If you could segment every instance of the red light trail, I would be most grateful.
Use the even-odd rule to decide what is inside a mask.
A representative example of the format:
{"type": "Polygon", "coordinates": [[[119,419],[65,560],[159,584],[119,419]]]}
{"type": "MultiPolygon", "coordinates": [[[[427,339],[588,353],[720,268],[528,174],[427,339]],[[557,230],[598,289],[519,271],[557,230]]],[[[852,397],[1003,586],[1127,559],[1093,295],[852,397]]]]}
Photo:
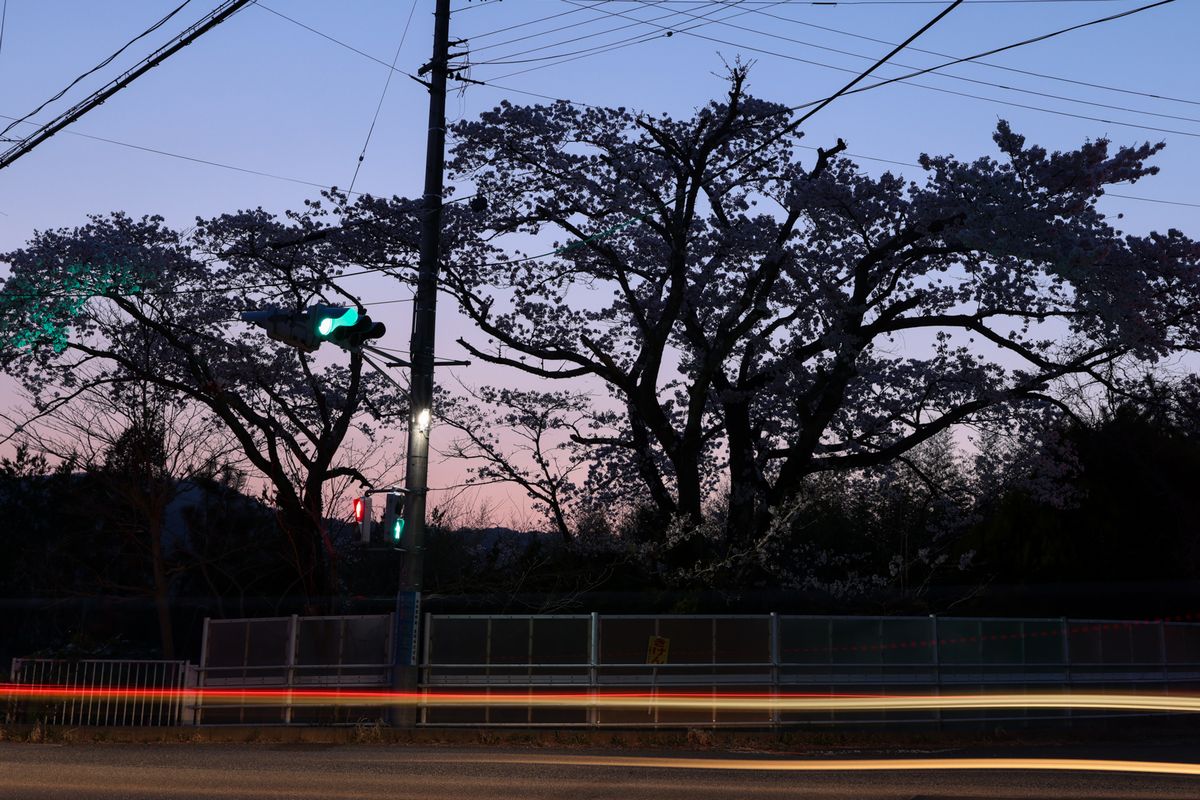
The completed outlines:
{"type": "Polygon", "coordinates": [[[714,692],[544,692],[532,691],[452,692],[432,690],[420,692],[263,688],[132,689],[117,687],[77,689],[69,686],[0,684],[0,700],[64,702],[74,700],[119,700],[161,702],[185,702],[207,707],[263,705],[320,706],[378,706],[471,707],[496,706],[575,708],[646,708],[702,710],[813,712],[895,710],[1012,709],[1025,708],[1056,709],[1083,709],[1187,713],[1200,712],[1200,696],[1111,693],[1068,693],[1058,692],[916,695],[714,692]]]}

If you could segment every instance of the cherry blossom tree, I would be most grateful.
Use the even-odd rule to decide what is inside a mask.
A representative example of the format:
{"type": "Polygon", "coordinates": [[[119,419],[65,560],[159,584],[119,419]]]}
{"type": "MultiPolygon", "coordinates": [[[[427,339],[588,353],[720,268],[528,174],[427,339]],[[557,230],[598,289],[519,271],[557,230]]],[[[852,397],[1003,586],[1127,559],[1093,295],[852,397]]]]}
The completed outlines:
{"type": "Polygon", "coordinates": [[[575,393],[486,387],[476,390],[463,387],[463,394],[446,398],[438,415],[442,423],[455,432],[455,437],[445,449],[447,456],[472,462],[469,471],[472,484],[511,483],[523,488],[536,509],[545,516],[566,543],[572,540],[570,520],[579,509],[579,478],[596,454],[569,439],[587,429],[591,418],[588,397],[575,393]]]}
{"type": "Polygon", "coordinates": [[[1122,234],[1095,206],[1107,187],[1156,173],[1148,161],[1163,145],[1114,146],[1102,137],[1065,152],[1047,152],[1000,122],[993,137],[998,153],[969,160],[921,154],[921,178],[865,174],[845,154],[841,139],[808,155],[788,125],[788,108],[748,95],[745,69],[736,67],[726,96],[683,120],[566,103],[500,107],[454,126],[452,173],[474,182],[488,203],[476,209],[478,236],[490,244],[554,240],[552,245],[482,261],[444,264],[443,285],[479,330],[458,339],[474,358],[544,381],[590,381],[607,387],[618,415],[611,430],[578,432],[574,441],[618,453],[659,511],[696,524],[715,485],[729,487],[723,547],[745,546],[770,529],[773,520],[813,474],[885,465],[948,429],[965,424],[1001,427],[1022,413],[1064,404],[1055,387],[1068,378],[1111,383],[1114,365],[1129,361],[1150,364],[1197,343],[1200,247],[1178,230],[1139,236],[1122,234]]]}
{"type": "Polygon", "coordinates": [[[278,510],[278,524],[296,571],[300,592],[315,607],[328,602],[337,588],[323,490],[341,478],[369,485],[357,462],[338,458],[352,432],[372,438],[380,420],[404,419],[404,401],[390,385],[365,369],[361,354],[337,351],[334,358],[318,358],[267,340],[262,332],[237,320],[238,310],[267,306],[300,309],[314,302],[356,303],[332,282],[347,266],[338,241],[348,233],[327,229],[320,201],[302,212],[281,218],[259,209],[202,220],[187,234],[168,227],[160,217],[133,219],[121,213],[93,217],[83,227],[37,232],[26,247],[1,257],[11,271],[0,292],[4,317],[3,366],[9,374],[19,378],[34,400],[34,423],[100,389],[116,397],[150,384],[162,392],[163,402],[202,408],[231,436],[242,456],[268,483],[278,510]]]}

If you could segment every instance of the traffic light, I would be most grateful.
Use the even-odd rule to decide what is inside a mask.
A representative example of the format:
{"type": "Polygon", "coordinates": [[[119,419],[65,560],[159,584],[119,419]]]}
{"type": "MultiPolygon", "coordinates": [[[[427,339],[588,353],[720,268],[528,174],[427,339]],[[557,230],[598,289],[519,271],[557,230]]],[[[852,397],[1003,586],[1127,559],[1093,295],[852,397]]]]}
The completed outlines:
{"type": "Polygon", "coordinates": [[[324,305],[316,305],[308,308],[305,312],[316,336],[322,339],[331,339],[331,335],[338,329],[355,325],[359,318],[358,308],[324,305]]]}
{"type": "Polygon", "coordinates": [[[404,510],[404,494],[389,492],[386,496],[383,533],[385,540],[393,544],[397,544],[401,541],[405,527],[404,510]]]}
{"type": "Polygon", "coordinates": [[[276,308],[240,312],[240,318],[263,328],[271,339],[282,342],[306,352],[313,352],[319,348],[321,340],[315,336],[312,327],[303,312],[288,311],[276,308]]]}
{"type": "Polygon", "coordinates": [[[387,329],[383,323],[372,321],[368,316],[360,316],[353,325],[334,328],[328,337],[330,341],[342,348],[350,350],[359,348],[369,340],[381,337],[387,329]]]}
{"type": "Polygon", "coordinates": [[[282,342],[306,352],[315,352],[324,341],[329,341],[344,349],[353,350],[360,348],[369,340],[382,337],[387,327],[359,313],[358,308],[318,304],[299,311],[291,311],[275,308],[241,312],[241,319],[262,327],[270,338],[282,342]]]}
{"type": "Polygon", "coordinates": [[[372,514],[371,503],[369,496],[355,498],[353,502],[353,510],[355,519],[358,526],[360,537],[360,541],[365,544],[370,543],[373,520],[372,514]]]}

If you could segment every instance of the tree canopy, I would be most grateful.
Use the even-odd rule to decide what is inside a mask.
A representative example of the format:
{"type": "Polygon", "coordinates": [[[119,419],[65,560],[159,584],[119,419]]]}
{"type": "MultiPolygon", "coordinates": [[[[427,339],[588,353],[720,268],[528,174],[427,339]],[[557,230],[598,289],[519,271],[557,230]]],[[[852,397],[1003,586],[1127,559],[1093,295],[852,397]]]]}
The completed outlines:
{"type": "Polygon", "coordinates": [[[1058,384],[1074,377],[1116,387],[1123,366],[1152,364],[1199,342],[1200,247],[1177,229],[1138,237],[1121,233],[1095,206],[1108,185],[1134,182],[1157,171],[1148,161],[1163,145],[1114,146],[1103,137],[1059,153],[1031,144],[1001,121],[993,135],[997,154],[971,159],[921,154],[921,178],[866,174],[847,156],[841,140],[809,154],[788,126],[788,109],[747,94],[744,69],[735,68],[728,95],[683,120],[566,103],[500,107],[453,127],[452,177],[472,180],[488,201],[472,218],[477,238],[496,249],[487,261],[444,263],[443,285],[478,329],[458,339],[474,358],[543,380],[599,382],[612,397],[593,429],[574,436],[603,455],[598,470],[616,468],[664,514],[697,520],[707,499],[722,487],[730,495],[724,545],[736,547],[765,532],[811,474],[884,465],[956,425],[1007,427],[1016,419],[1064,404],[1058,384]],[[550,252],[505,254],[497,248],[509,239],[553,242],[550,252]]]}
{"type": "Polygon", "coordinates": [[[85,226],[37,233],[25,247],[2,257],[11,269],[0,296],[5,318],[3,360],[5,371],[19,378],[33,399],[35,418],[53,414],[99,388],[116,396],[151,386],[160,404],[198,406],[229,433],[244,459],[268,481],[305,595],[320,603],[336,586],[329,567],[333,551],[325,524],[323,491],[337,478],[369,483],[358,462],[341,453],[352,431],[372,438],[378,421],[402,415],[405,403],[383,379],[366,371],[360,352],[325,361],[268,341],[260,331],[236,320],[240,310],[269,306],[298,310],[315,301],[359,303],[331,283],[347,264],[320,221],[324,211],[318,201],[301,213],[278,217],[258,209],[201,220],[187,233],[170,228],[160,217],[133,219],[122,213],[93,217],[85,226]]]}

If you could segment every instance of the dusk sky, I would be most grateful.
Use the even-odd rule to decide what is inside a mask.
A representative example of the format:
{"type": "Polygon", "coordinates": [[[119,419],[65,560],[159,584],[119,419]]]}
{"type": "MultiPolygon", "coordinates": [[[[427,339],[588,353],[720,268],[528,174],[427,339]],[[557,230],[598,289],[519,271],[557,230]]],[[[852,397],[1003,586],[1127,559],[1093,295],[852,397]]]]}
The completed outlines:
{"type": "MultiPolygon", "coordinates": [[[[354,190],[416,197],[422,182],[427,94],[403,72],[414,72],[431,54],[432,3],[425,0],[270,0],[245,9],[0,174],[0,251],[21,247],[35,230],[80,224],[88,213],[160,214],[182,228],[195,217],[260,206],[275,211],[296,207],[328,185],[348,186],[402,35],[408,29],[354,190]],[[298,22],[363,52],[364,56],[300,26],[298,22]],[[77,136],[97,136],[167,155],[77,136]],[[177,156],[278,176],[252,174],[177,156]]],[[[955,68],[838,100],[807,123],[805,145],[829,146],[840,136],[869,173],[888,169],[919,179],[916,157],[922,152],[972,158],[996,153],[990,135],[1001,117],[1031,141],[1053,149],[1074,147],[1087,138],[1109,137],[1116,143],[1166,141],[1160,175],[1119,191],[1137,199],[1107,196],[1102,205],[1130,233],[1176,227],[1196,236],[1200,194],[1200,55],[1194,41],[1200,26],[1200,2],[1182,0],[990,57],[984,61],[1073,82],[967,63],[955,68]]],[[[499,86],[468,85],[448,99],[448,119],[472,118],[505,98],[515,103],[548,102],[529,93],[684,117],[724,91],[722,59],[752,61],[751,93],[792,106],[829,95],[944,7],[939,2],[851,2],[816,6],[807,2],[574,2],[570,0],[456,1],[450,36],[467,40],[472,79],[499,86]],[[606,52],[587,53],[634,37],[650,39],[606,52]]],[[[0,53],[0,115],[24,115],[179,4],[177,0],[7,0],[0,53]]],[[[887,78],[1147,4],[1123,0],[1036,1],[968,0],[913,45],[899,55],[877,75],[887,78]]],[[[104,83],[217,4],[192,2],[163,27],[33,118],[43,122],[104,83]]],[[[371,313],[388,324],[387,347],[408,348],[408,306],[400,302],[371,313]]],[[[361,279],[351,286],[372,302],[405,298],[410,290],[385,279],[361,279]]],[[[460,323],[443,303],[439,335],[443,358],[463,358],[454,341],[460,323]]],[[[496,379],[486,370],[471,368],[454,374],[471,385],[496,379]]],[[[445,482],[434,466],[432,485],[445,482]]],[[[33,130],[19,125],[9,137],[33,130]]]]}

